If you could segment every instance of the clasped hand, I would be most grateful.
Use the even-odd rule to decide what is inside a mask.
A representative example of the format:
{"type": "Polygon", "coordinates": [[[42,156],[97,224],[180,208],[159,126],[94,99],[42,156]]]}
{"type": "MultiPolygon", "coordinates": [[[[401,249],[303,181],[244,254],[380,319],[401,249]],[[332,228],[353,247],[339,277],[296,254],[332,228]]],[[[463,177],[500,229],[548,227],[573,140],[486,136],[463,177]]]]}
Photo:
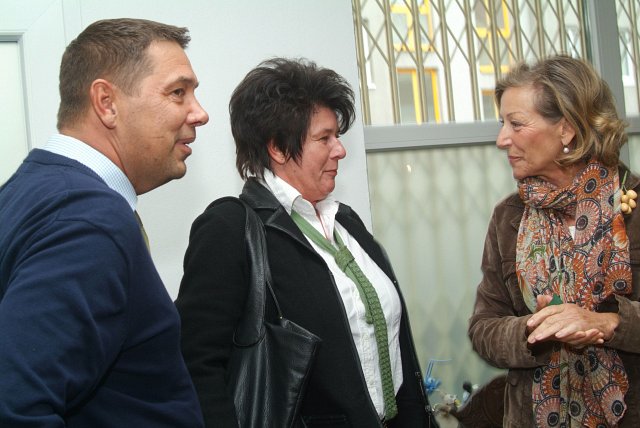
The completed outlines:
{"type": "Polygon", "coordinates": [[[619,316],[614,313],[598,313],[587,310],[574,304],[548,305],[552,297],[539,295],[537,299],[537,305],[536,312],[527,322],[528,343],[532,345],[538,342],[553,340],[565,343],[578,348],[590,345],[600,345],[611,338],[615,329],[619,323],[619,316]]]}

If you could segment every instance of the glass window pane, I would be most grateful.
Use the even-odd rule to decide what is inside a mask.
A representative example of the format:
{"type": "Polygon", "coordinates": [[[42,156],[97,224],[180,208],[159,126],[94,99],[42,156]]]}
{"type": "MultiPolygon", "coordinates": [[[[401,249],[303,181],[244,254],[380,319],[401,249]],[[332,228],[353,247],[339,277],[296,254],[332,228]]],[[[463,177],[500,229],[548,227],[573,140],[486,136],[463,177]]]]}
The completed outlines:
{"type": "Polygon", "coordinates": [[[406,43],[408,36],[408,26],[406,16],[406,14],[402,13],[392,13],[391,17],[391,21],[394,28],[393,33],[393,40],[395,45],[397,49],[402,49],[402,43],[406,43]]]}
{"type": "Polygon", "coordinates": [[[427,36],[428,34],[429,29],[428,20],[428,16],[425,14],[420,13],[422,14],[419,15],[420,21],[420,29],[419,27],[420,34],[420,38],[423,45],[423,49],[427,49],[429,45],[429,40],[427,36]]]}
{"type": "Polygon", "coordinates": [[[494,95],[493,91],[483,91],[482,96],[483,118],[484,120],[497,119],[497,110],[494,99],[494,95]]]}
{"type": "MultiPolygon", "coordinates": [[[[489,367],[472,350],[466,331],[475,298],[475,287],[482,277],[479,267],[489,218],[496,202],[515,189],[511,169],[502,151],[497,150],[493,144],[472,147],[407,150],[367,154],[367,160],[374,236],[386,247],[406,300],[420,362],[425,369],[430,359],[452,359],[447,364],[437,365],[431,374],[442,381],[441,390],[461,396],[463,381],[481,384],[495,375],[498,371],[489,367]]],[[[430,399],[432,404],[443,401],[440,395],[434,394],[430,399]]]]}
{"type": "Polygon", "coordinates": [[[485,5],[483,1],[479,0],[475,2],[474,9],[475,26],[479,27],[485,27],[485,28],[489,26],[488,17],[485,5]]]}
{"type": "MultiPolygon", "coordinates": [[[[352,0],[362,12],[360,22],[366,22],[373,44],[380,54],[372,58],[371,68],[376,72],[376,76],[391,75],[399,68],[426,68],[435,70],[435,78],[439,81],[440,105],[444,106],[438,119],[442,122],[470,122],[485,119],[481,90],[470,90],[462,101],[454,98],[460,94],[460,88],[485,89],[494,85],[495,77],[506,72],[517,60],[532,60],[565,50],[576,57],[586,57],[586,50],[583,44],[585,33],[583,2],[565,0],[517,1],[495,0],[453,1],[437,2],[392,0],[390,15],[383,0],[352,0]],[[392,37],[396,52],[386,52],[387,40],[386,29],[390,23],[395,29],[392,37]],[[415,46],[416,35],[421,42],[419,46],[415,46]]],[[[386,125],[394,123],[408,123],[393,114],[401,109],[399,104],[406,101],[395,96],[397,89],[388,80],[384,89],[377,81],[375,89],[364,86],[369,92],[368,104],[362,109],[372,114],[366,114],[367,125],[386,125]],[[373,103],[383,103],[379,107],[373,103]]],[[[428,98],[415,100],[417,106],[430,105],[432,97],[426,90],[416,96],[428,98]]],[[[430,110],[426,116],[432,121],[430,110]]]]}
{"type": "Polygon", "coordinates": [[[414,96],[413,77],[412,73],[402,72],[398,72],[398,91],[400,102],[401,123],[417,123],[416,117],[416,113],[414,96]]]}
{"type": "Polygon", "coordinates": [[[616,3],[618,21],[619,44],[621,63],[625,108],[627,115],[637,116],[640,111],[640,91],[637,78],[636,71],[637,66],[640,59],[636,57],[636,53],[640,48],[638,45],[638,35],[639,27],[637,22],[637,18],[640,13],[640,5],[638,1],[630,2],[618,0],[616,3]]]}
{"type": "Polygon", "coordinates": [[[504,0],[502,1],[496,1],[496,8],[495,13],[493,19],[498,30],[506,30],[504,17],[506,10],[506,6],[504,0]]]}
{"type": "Polygon", "coordinates": [[[435,102],[435,98],[433,90],[433,72],[430,70],[426,70],[424,78],[425,84],[424,90],[425,94],[425,99],[427,106],[427,117],[429,122],[436,122],[439,118],[436,117],[435,102]]]}

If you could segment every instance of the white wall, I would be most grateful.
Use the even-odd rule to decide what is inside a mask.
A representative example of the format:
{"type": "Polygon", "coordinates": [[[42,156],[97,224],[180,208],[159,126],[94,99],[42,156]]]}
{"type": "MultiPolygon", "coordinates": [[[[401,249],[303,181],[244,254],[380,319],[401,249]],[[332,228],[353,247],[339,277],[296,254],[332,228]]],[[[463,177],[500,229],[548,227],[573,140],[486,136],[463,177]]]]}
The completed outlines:
{"type": "Polygon", "coordinates": [[[341,162],[336,195],[356,209],[368,226],[371,222],[362,123],[360,117],[359,90],[351,7],[351,2],[344,0],[228,0],[196,1],[136,0],[41,0],[3,0],[0,4],[0,32],[19,33],[25,42],[28,103],[30,139],[32,147],[41,147],[50,133],[55,132],[55,116],[57,109],[57,71],[64,46],[92,21],[105,18],[128,17],[151,19],[189,28],[192,40],[187,52],[201,84],[196,94],[210,116],[210,123],[199,129],[193,155],[188,159],[188,175],[140,197],[140,209],[151,244],[153,257],[172,297],[176,296],[182,273],[182,262],[191,223],[213,199],[225,195],[237,195],[243,186],[235,169],[235,151],[228,123],[228,102],[231,92],[244,75],[260,61],[272,56],[307,57],[326,67],[333,68],[350,82],[357,94],[358,121],[343,139],[349,155],[341,162]],[[48,65],[43,67],[41,56],[48,59],[48,65]]]}

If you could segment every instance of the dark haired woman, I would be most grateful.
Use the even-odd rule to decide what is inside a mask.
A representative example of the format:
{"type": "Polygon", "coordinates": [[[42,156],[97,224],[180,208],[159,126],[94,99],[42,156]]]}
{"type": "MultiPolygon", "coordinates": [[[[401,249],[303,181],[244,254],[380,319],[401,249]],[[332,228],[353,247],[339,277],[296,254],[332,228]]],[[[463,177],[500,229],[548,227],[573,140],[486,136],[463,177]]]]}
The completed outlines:
{"type": "MultiPolygon", "coordinates": [[[[348,83],[335,72],[303,60],[273,59],[261,64],[247,75],[235,90],[230,101],[231,125],[237,151],[237,168],[246,182],[241,197],[260,215],[265,227],[274,290],[283,314],[292,321],[320,337],[322,341],[301,406],[301,417],[296,426],[351,427],[418,427],[435,426],[428,408],[406,312],[394,274],[382,248],[375,241],[355,212],[332,197],[339,162],[347,154],[338,136],[349,130],[354,118],[354,94],[348,83]],[[374,290],[380,311],[371,311],[373,304],[362,296],[363,285],[343,271],[332,254],[337,244],[345,246],[374,290]],[[384,315],[373,323],[373,312],[384,315]]],[[[183,324],[183,352],[199,395],[207,427],[237,427],[234,405],[225,388],[226,368],[235,327],[242,316],[247,293],[249,268],[245,253],[243,208],[236,203],[228,202],[210,207],[194,222],[185,259],[185,272],[177,301],[183,324]]]]}

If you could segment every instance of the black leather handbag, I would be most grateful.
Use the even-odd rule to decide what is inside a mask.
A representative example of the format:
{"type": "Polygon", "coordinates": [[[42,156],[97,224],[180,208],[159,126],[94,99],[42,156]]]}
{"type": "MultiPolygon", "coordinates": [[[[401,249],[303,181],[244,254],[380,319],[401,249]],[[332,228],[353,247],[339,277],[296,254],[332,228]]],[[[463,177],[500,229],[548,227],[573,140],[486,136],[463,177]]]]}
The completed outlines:
{"type": "Polygon", "coordinates": [[[277,302],[271,283],[271,278],[266,247],[264,225],[253,209],[240,199],[233,198],[245,206],[246,216],[245,238],[247,255],[251,266],[249,291],[244,315],[234,333],[234,343],[227,370],[228,377],[227,384],[228,392],[233,399],[240,428],[256,428],[260,427],[287,428],[294,426],[298,421],[300,407],[310,373],[321,339],[283,316],[277,302]],[[272,296],[279,317],[276,321],[265,320],[265,306],[268,292],[272,296]]]}

